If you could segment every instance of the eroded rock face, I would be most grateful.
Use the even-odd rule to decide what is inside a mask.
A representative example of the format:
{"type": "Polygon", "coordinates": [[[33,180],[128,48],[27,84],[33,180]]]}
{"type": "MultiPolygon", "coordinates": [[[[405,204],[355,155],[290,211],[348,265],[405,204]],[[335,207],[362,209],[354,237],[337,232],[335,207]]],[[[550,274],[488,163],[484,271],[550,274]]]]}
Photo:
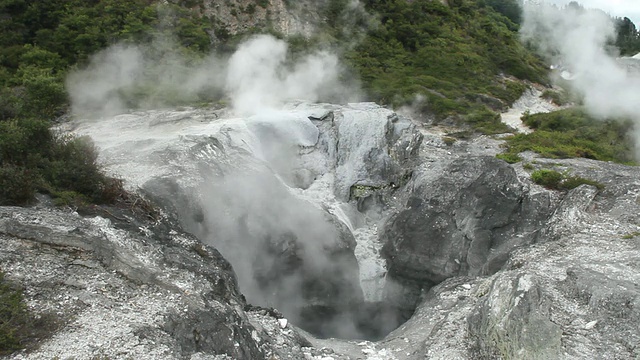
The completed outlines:
{"type": "MultiPolygon", "coordinates": [[[[530,196],[512,168],[503,161],[490,157],[467,157],[455,160],[436,171],[427,170],[414,174],[406,207],[386,221],[381,237],[384,242],[383,254],[387,261],[390,276],[402,285],[401,299],[408,306],[415,300],[421,288],[428,287],[454,276],[488,274],[496,272],[506,260],[508,255],[513,249],[533,242],[550,210],[550,200],[544,195],[530,196]]],[[[389,283],[388,296],[394,296],[400,289],[389,283]]]]}
{"type": "MultiPolygon", "coordinates": [[[[432,133],[425,144],[411,121],[368,103],[348,106],[296,104],[276,119],[224,119],[225,113],[199,109],[168,113],[151,112],[129,115],[97,124],[79,124],[78,133],[93,134],[109,168],[156,198],[180,217],[182,225],[231,259],[242,258],[245,262],[232,262],[244,294],[282,304],[291,300],[295,314],[317,333],[349,337],[364,332],[357,327],[378,322],[372,329],[381,330],[380,323],[398,325],[396,306],[414,315],[379,343],[305,337],[317,348],[312,350],[296,333],[281,327],[282,315],[267,309],[249,310],[248,317],[256,331],[250,334],[260,352],[281,357],[351,359],[366,356],[388,359],[563,358],[638,358],[638,296],[640,209],[640,174],[637,168],[586,160],[545,160],[522,154],[532,166],[544,166],[597,180],[605,185],[604,191],[585,185],[567,193],[553,192],[531,183],[529,171],[520,164],[509,165],[492,157],[471,156],[498,152],[499,140],[484,137],[447,146],[432,133]],[[388,267],[387,302],[363,302],[376,291],[361,292],[355,280],[359,269],[352,252],[366,239],[371,254],[382,239],[388,267]],[[373,219],[383,219],[379,239],[373,219]]],[[[135,332],[156,339],[180,356],[214,353],[230,343],[206,347],[217,323],[200,323],[207,305],[201,305],[184,324],[177,312],[159,326],[135,332]]],[[[167,248],[160,253],[174,265],[186,264],[197,269],[199,264],[167,248]]],[[[136,276],[154,281],[153,273],[142,271],[136,276]]],[[[367,274],[386,274],[383,266],[367,274]]],[[[215,318],[227,316],[216,307],[215,318]]]]}
{"type": "MultiPolygon", "coordinates": [[[[496,274],[486,277],[455,276],[421,293],[415,313],[408,321],[384,339],[386,347],[395,350],[390,358],[401,360],[427,357],[434,359],[518,358],[541,359],[555,358],[572,359],[592,358],[611,359],[633,359],[638,357],[638,288],[640,269],[639,255],[640,244],[638,215],[640,210],[640,172],[637,168],[582,159],[564,160],[535,159],[538,166],[553,163],[556,169],[590,177],[605,184],[604,191],[584,185],[566,193],[548,192],[555,204],[553,214],[542,226],[537,243],[513,250],[505,264],[496,274]]],[[[512,167],[526,186],[528,175],[519,164],[512,167]]],[[[547,192],[531,184],[530,193],[547,192]]]]}
{"type": "Polygon", "coordinates": [[[562,329],[549,319],[549,307],[551,303],[533,277],[527,274],[506,273],[495,279],[488,290],[488,294],[474,308],[468,319],[470,337],[476,341],[472,346],[471,352],[474,357],[483,358],[516,358],[547,359],[560,358],[562,329]]]}
{"type": "MultiPolygon", "coordinates": [[[[370,226],[358,209],[360,203],[367,202],[367,208],[377,213],[386,206],[380,193],[394,191],[408,180],[410,163],[415,160],[422,138],[411,121],[375,104],[364,103],[341,106],[322,104],[292,104],[284,111],[269,111],[246,118],[236,118],[225,110],[187,110],[170,112],[153,111],[123,115],[93,123],[80,122],[75,132],[93,137],[109,170],[124,177],[130,187],[140,189],[180,219],[181,225],[204,242],[217,248],[233,264],[242,291],[253,304],[276,307],[294,322],[321,335],[329,335],[336,331],[347,337],[357,336],[360,319],[370,317],[362,310],[365,299],[360,283],[360,271],[354,251],[357,244],[354,234],[357,227],[370,226]]],[[[378,271],[362,273],[380,276],[378,271]]]]}
{"type": "Polygon", "coordinates": [[[69,358],[91,358],[99,355],[116,358],[122,354],[140,359],[187,358],[201,354],[225,356],[241,359],[266,359],[273,351],[252,337],[253,328],[243,311],[245,303],[237,288],[236,280],[230,265],[217,251],[202,244],[192,236],[172,230],[172,225],[165,220],[156,222],[141,220],[124,211],[102,208],[103,216],[84,218],[75,213],[47,208],[30,208],[0,207],[0,264],[8,279],[19,283],[24,287],[29,306],[38,315],[47,317],[59,327],[54,336],[42,342],[27,358],[34,359],[69,358]],[[128,230],[133,225],[139,232],[128,230]]]}
{"type": "MultiPolygon", "coordinates": [[[[284,0],[273,0],[266,2],[258,2],[251,0],[230,0],[223,2],[208,0],[202,0],[200,9],[205,16],[215,19],[226,33],[232,35],[270,26],[280,33],[287,35],[302,35],[308,37],[316,30],[316,26],[323,20],[318,12],[319,6],[324,6],[325,1],[319,1],[320,4],[306,0],[293,2],[284,0]]],[[[225,34],[220,34],[213,32],[212,37],[224,39],[225,34]]]]}

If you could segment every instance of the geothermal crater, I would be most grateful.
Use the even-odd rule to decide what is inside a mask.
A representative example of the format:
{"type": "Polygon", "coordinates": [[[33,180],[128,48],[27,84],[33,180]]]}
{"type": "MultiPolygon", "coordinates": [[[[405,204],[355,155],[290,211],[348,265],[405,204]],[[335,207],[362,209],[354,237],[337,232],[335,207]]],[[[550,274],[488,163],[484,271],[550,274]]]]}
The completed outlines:
{"type": "Polygon", "coordinates": [[[402,312],[385,298],[385,267],[378,235],[378,222],[397,206],[392,195],[410,180],[412,164],[423,138],[411,121],[375,104],[363,103],[341,106],[298,103],[279,111],[267,111],[250,117],[238,118],[225,110],[195,109],[138,112],[95,121],[77,122],[74,132],[92,137],[100,149],[101,159],[110,173],[123,177],[132,189],[141,189],[179,219],[185,229],[219,250],[231,262],[238,277],[240,288],[250,304],[276,308],[294,323],[320,337],[332,337],[378,339],[408,318],[406,308],[402,312]]]}

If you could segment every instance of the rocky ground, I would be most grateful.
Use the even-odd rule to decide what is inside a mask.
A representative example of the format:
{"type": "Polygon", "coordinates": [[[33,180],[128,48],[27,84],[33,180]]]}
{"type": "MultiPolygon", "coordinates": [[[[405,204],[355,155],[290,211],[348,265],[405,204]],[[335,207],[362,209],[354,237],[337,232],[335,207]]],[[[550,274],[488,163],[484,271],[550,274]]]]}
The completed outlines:
{"type": "Polygon", "coordinates": [[[54,334],[10,359],[90,358],[137,359],[436,359],[544,359],[561,358],[636,359],[640,355],[640,168],[583,159],[548,160],[526,152],[521,163],[509,165],[493,156],[500,151],[501,138],[482,136],[468,140],[448,141],[441,130],[413,122],[375,104],[292,104],[284,111],[240,120],[226,110],[196,109],[140,112],[97,121],[66,124],[68,130],[92,136],[101,151],[101,160],[111,173],[124,177],[129,187],[162,204],[163,214],[143,218],[129,207],[102,207],[81,216],[72,209],[51,209],[45,197],[33,208],[0,208],[0,266],[7,277],[23,286],[30,310],[49,320],[54,334]],[[602,191],[586,184],[568,192],[550,191],[530,182],[530,172],[535,168],[550,168],[593,179],[605,185],[602,191]]]}

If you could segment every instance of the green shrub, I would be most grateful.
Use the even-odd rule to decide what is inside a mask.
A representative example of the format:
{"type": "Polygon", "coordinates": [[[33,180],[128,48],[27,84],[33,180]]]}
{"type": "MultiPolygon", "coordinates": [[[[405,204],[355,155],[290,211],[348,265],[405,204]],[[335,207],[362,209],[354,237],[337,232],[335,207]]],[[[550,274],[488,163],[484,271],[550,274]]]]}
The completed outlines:
{"type": "Polygon", "coordinates": [[[579,186],[584,184],[593,186],[601,190],[605,188],[604,184],[598,182],[593,180],[575,176],[567,176],[562,182],[562,188],[568,190],[573,189],[579,186]]]}
{"type": "MultiPolygon", "coordinates": [[[[124,191],[120,180],[108,178],[101,170],[97,163],[98,152],[90,137],[75,137],[67,138],[61,137],[56,140],[53,155],[44,171],[43,178],[56,189],[66,190],[62,192],[53,192],[54,197],[56,193],[64,194],[66,198],[60,201],[66,201],[70,194],[82,195],[94,203],[112,203],[124,191]]],[[[77,200],[82,199],[77,196],[72,196],[77,200]]]]}
{"type": "Polygon", "coordinates": [[[445,145],[450,146],[454,144],[457,140],[455,137],[445,136],[442,139],[445,144],[445,145]]]}
{"type": "Polygon", "coordinates": [[[22,291],[6,281],[2,272],[0,272],[0,355],[6,355],[16,350],[21,349],[28,335],[28,331],[31,321],[26,305],[24,301],[22,291]]]}
{"type": "Polygon", "coordinates": [[[564,91],[549,90],[545,90],[541,95],[542,98],[552,101],[555,104],[559,106],[563,106],[571,102],[571,101],[567,93],[564,91]]]}
{"type": "Polygon", "coordinates": [[[550,189],[561,190],[570,190],[584,184],[594,186],[600,190],[604,189],[604,185],[596,181],[576,176],[569,176],[554,170],[544,169],[534,171],[531,175],[531,179],[536,183],[550,189]]]}
{"type": "Polygon", "coordinates": [[[0,122],[0,205],[25,205],[32,201],[37,190],[47,192],[58,199],[55,203],[68,205],[87,202],[96,203],[114,203],[124,192],[122,181],[105,176],[97,163],[98,152],[89,137],[54,137],[45,121],[26,119],[0,122]]]}
{"type": "Polygon", "coordinates": [[[54,205],[59,206],[70,206],[77,207],[85,205],[89,203],[89,199],[85,196],[74,191],[57,191],[52,193],[54,200],[54,205]]]}
{"type": "Polygon", "coordinates": [[[537,130],[529,134],[518,134],[507,138],[507,152],[516,154],[525,151],[533,151],[547,158],[569,158],[578,157],[629,164],[635,164],[633,140],[627,135],[632,127],[632,121],[610,119],[606,120],[597,120],[588,116],[583,109],[575,108],[545,114],[525,115],[523,119],[525,124],[537,130]]]}
{"type": "Polygon", "coordinates": [[[510,153],[502,153],[496,155],[496,158],[506,161],[508,163],[513,164],[522,161],[522,159],[518,154],[510,153]]]}
{"type": "Polygon", "coordinates": [[[556,171],[552,170],[544,169],[540,169],[542,170],[537,170],[532,173],[531,176],[532,181],[538,184],[551,189],[560,189],[560,182],[564,179],[564,175],[556,171]]]}
{"type": "Polygon", "coordinates": [[[0,167],[0,204],[5,205],[21,205],[29,203],[33,200],[38,184],[38,175],[36,171],[26,168],[7,164],[0,167]]]}

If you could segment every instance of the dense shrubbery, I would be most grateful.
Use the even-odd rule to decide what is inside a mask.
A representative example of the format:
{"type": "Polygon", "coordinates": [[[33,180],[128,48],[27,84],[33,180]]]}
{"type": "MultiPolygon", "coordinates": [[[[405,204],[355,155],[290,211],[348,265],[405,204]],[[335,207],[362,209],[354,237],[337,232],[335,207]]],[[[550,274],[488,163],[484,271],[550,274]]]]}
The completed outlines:
{"type": "Polygon", "coordinates": [[[58,203],[66,204],[82,202],[113,202],[122,192],[122,182],[103,176],[96,163],[96,152],[90,140],[57,137],[49,129],[51,121],[67,112],[68,100],[63,81],[69,66],[84,62],[90,54],[118,41],[143,41],[163,32],[175,34],[180,45],[197,52],[208,51],[211,43],[207,30],[211,25],[182,7],[171,5],[159,7],[149,0],[118,1],[114,0],[91,1],[71,0],[30,1],[24,0],[0,0],[0,145],[0,204],[22,205],[30,202],[36,192],[46,192],[57,198],[58,203]]]}
{"type": "Polygon", "coordinates": [[[617,37],[615,43],[616,46],[622,55],[633,56],[640,52],[640,33],[633,22],[628,17],[615,19],[617,31],[617,37]]]}
{"type": "Polygon", "coordinates": [[[463,0],[449,1],[449,7],[438,1],[421,0],[411,1],[396,0],[392,1],[365,1],[370,11],[379,14],[381,24],[370,33],[361,44],[348,54],[348,58],[360,75],[367,90],[375,100],[394,105],[400,105],[412,102],[418,93],[427,99],[423,110],[432,113],[439,119],[453,116],[472,122],[478,130],[489,132],[504,131],[488,114],[489,110],[486,103],[477,99],[494,97],[509,105],[525,91],[523,85],[498,75],[503,74],[534,81],[544,81],[546,71],[540,60],[519,43],[517,33],[518,25],[481,2],[463,0]]]}
{"type": "Polygon", "coordinates": [[[25,118],[0,121],[0,204],[11,205],[20,205],[28,203],[37,191],[50,193],[55,197],[64,192],[77,194],[78,199],[83,198],[90,202],[97,203],[113,202],[122,192],[121,183],[117,180],[106,177],[100,170],[96,162],[97,153],[89,138],[67,138],[53,135],[49,128],[49,121],[25,118]]]}
{"type": "Polygon", "coordinates": [[[611,120],[597,120],[588,116],[585,111],[579,108],[572,108],[545,114],[526,115],[522,118],[526,125],[536,130],[530,134],[518,134],[507,139],[507,152],[515,154],[528,150],[536,152],[545,157],[552,158],[565,158],[580,157],[606,161],[613,161],[623,163],[633,163],[634,158],[632,141],[627,137],[633,124],[629,121],[611,120]]]}

